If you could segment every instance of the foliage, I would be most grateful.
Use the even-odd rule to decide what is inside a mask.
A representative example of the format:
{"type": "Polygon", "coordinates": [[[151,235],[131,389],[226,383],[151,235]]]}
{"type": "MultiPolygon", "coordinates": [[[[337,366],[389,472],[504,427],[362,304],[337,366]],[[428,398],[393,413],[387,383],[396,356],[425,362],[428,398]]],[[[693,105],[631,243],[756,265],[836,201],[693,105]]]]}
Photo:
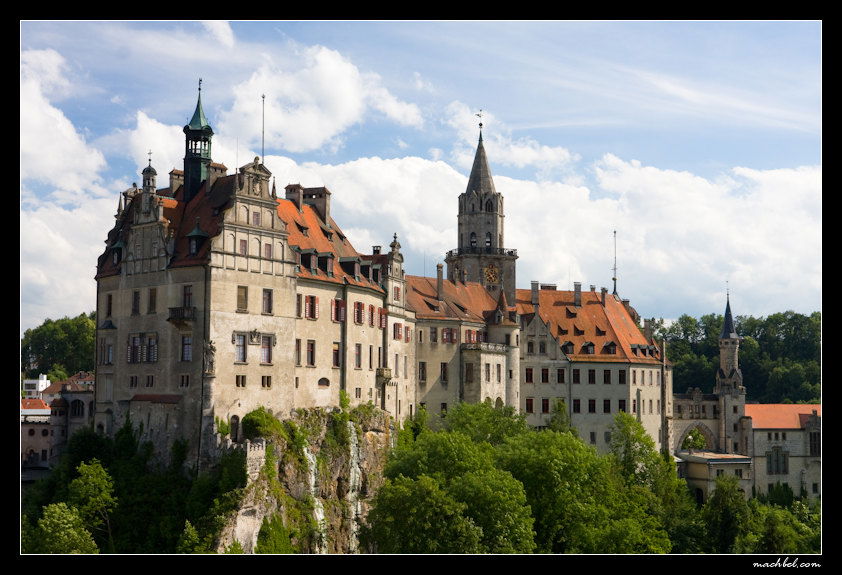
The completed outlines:
{"type": "Polygon", "coordinates": [[[191,524],[189,520],[185,520],[184,530],[179,538],[176,548],[176,553],[185,554],[199,553],[203,552],[198,533],[194,526],[191,524]]]}
{"type": "Polygon", "coordinates": [[[246,439],[252,440],[260,437],[268,439],[272,439],[286,436],[285,430],[281,421],[271,414],[262,406],[246,414],[242,419],[242,428],[243,434],[246,439]]]}
{"type": "Polygon", "coordinates": [[[229,422],[218,417],[215,417],[216,428],[218,433],[224,437],[229,435],[231,431],[231,426],[229,422]]]}
{"type": "Polygon", "coordinates": [[[78,476],[70,483],[68,500],[71,505],[75,506],[85,525],[91,533],[103,532],[107,536],[109,550],[113,551],[113,538],[111,532],[111,525],[110,516],[117,505],[117,500],[114,496],[114,489],[113,480],[98,460],[93,459],[88,463],[82,463],[77,467],[78,476]]]}
{"type": "Polygon", "coordinates": [[[620,474],[628,484],[633,484],[648,487],[652,486],[656,469],[660,463],[660,458],[655,446],[654,440],[650,437],[636,417],[628,413],[621,411],[616,414],[611,429],[611,452],[620,474]]]}
{"type": "Polygon", "coordinates": [[[487,442],[493,445],[501,443],[505,438],[528,431],[525,416],[516,413],[513,407],[507,406],[499,408],[492,406],[490,402],[476,403],[476,404],[461,402],[448,411],[444,421],[445,430],[460,432],[468,436],[473,442],[487,442]]]}
{"type": "Polygon", "coordinates": [[[37,542],[34,552],[52,554],[95,554],[99,552],[98,548],[91,534],[85,527],[77,510],[63,502],[47,505],[43,511],[43,516],[39,519],[35,538],[37,542]]]}
{"type": "MultiPolygon", "coordinates": [[[[805,315],[788,311],[759,318],[740,316],[735,317],[735,328],[740,337],[740,366],[747,384],[747,399],[767,403],[817,403],[821,396],[821,312],[805,315]]],[[[661,325],[656,332],[656,338],[667,340],[667,356],[674,364],[674,379],[677,391],[683,392],[688,387],[699,387],[704,393],[712,390],[719,361],[718,339],[724,319],[722,315],[708,314],[697,320],[684,314],[668,327],[661,325]]]]}
{"type": "Polygon", "coordinates": [[[572,433],[573,435],[577,435],[576,429],[571,426],[571,422],[566,403],[563,399],[557,398],[553,403],[552,413],[547,423],[547,429],[561,433],[572,433]]]}
{"type": "Polygon", "coordinates": [[[368,523],[361,528],[360,539],[363,544],[374,549],[379,553],[481,553],[482,529],[465,516],[466,504],[455,500],[444,490],[436,479],[422,474],[417,479],[401,476],[386,481],[378,492],[367,518],[368,523]]]}
{"type": "Polygon", "coordinates": [[[244,550],[240,542],[235,539],[230,546],[227,547],[224,551],[225,554],[244,554],[244,550]]]}
{"type": "Polygon", "coordinates": [[[391,455],[384,471],[384,477],[394,479],[401,475],[411,478],[416,478],[422,475],[448,480],[472,471],[492,469],[494,466],[491,445],[474,443],[468,436],[460,432],[435,432],[427,430],[421,433],[413,444],[406,446],[398,446],[391,455]]]}
{"type": "Polygon", "coordinates": [[[264,517],[262,525],[258,535],[255,553],[262,554],[287,554],[296,553],[296,550],[292,544],[290,531],[286,528],[280,515],[274,514],[270,517],[264,517]]]}
{"type": "Polygon", "coordinates": [[[65,317],[58,320],[47,319],[39,327],[26,330],[21,341],[21,371],[25,373],[27,378],[35,378],[41,373],[52,371],[56,376],[60,376],[59,370],[65,374],[71,374],[81,371],[90,371],[94,370],[95,354],[95,315],[92,311],[90,314],[81,314],[75,318],[65,317]]]}
{"type": "Polygon", "coordinates": [[[681,448],[683,450],[695,449],[700,450],[705,448],[707,444],[704,436],[698,429],[694,428],[687,435],[682,443],[681,448]]]}
{"type": "Polygon", "coordinates": [[[717,478],[715,490],[702,509],[702,515],[707,527],[707,550],[716,553],[731,553],[736,551],[737,540],[748,532],[749,510],[745,497],[739,486],[738,479],[732,475],[724,475],[717,478]]]}

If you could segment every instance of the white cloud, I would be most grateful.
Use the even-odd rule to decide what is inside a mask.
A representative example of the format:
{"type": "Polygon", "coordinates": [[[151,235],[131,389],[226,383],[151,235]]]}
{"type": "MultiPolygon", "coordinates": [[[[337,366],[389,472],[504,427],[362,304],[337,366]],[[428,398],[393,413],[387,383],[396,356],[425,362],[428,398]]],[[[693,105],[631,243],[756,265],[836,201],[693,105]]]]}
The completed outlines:
{"type": "Polygon", "coordinates": [[[234,86],[234,101],[232,107],[220,115],[220,131],[235,134],[248,145],[257,147],[261,137],[264,103],[260,96],[265,94],[265,138],[274,148],[294,152],[300,152],[341,146],[341,133],[363,120],[368,110],[378,111],[399,124],[418,127],[423,122],[417,106],[399,100],[381,85],[379,77],[373,74],[362,74],[354,64],[337,52],[321,46],[314,46],[301,49],[298,69],[282,68],[270,60],[265,62],[246,80],[234,86]]]}
{"type": "Polygon", "coordinates": [[[62,201],[71,200],[79,190],[96,178],[96,174],[105,167],[105,159],[101,152],[89,146],[63,112],[52,104],[47,96],[67,92],[70,83],[64,75],[65,65],[64,59],[55,50],[24,51],[21,56],[20,111],[20,152],[21,182],[36,181],[56,188],[64,193],[62,201]]]}
{"type": "Polygon", "coordinates": [[[202,21],[201,23],[207,31],[211,33],[222,45],[229,48],[233,47],[235,43],[234,33],[227,21],[202,21]]]}

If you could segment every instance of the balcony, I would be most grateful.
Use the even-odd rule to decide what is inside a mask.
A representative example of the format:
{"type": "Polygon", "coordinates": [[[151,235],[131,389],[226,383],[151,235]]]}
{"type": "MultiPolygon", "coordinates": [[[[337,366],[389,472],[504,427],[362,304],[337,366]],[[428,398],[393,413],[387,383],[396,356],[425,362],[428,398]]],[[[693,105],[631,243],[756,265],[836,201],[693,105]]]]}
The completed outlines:
{"type": "Polygon", "coordinates": [[[463,247],[452,250],[447,253],[446,258],[456,257],[456,256],[469,254],[486,255],[497,255],[517,257],[517,249],[499,248],[475,246],[470,247],[463,247]]]}
{"type": "Polygon", "coordinates": [[[169,316],[166,321],[184,322],[187,321],[194,321],[196,318],[196,307],[169,307],[169,316]]]}
{"type": "Polygon", "coordinates": [[[484,342],[478,342],[474,343],[462,343],[460,346],[460,350],[464,351],[471,350],[478,350],[482,352],[495,353],[504,353],[508,352],[510,346],[504,344],[484,342]]]}

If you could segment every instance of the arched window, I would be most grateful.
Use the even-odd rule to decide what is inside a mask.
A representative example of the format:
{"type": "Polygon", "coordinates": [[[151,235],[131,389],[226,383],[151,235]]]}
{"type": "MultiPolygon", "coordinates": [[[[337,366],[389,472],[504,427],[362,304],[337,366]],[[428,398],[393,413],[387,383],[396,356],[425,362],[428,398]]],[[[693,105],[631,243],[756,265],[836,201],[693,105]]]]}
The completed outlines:
{"type": "Polygon", "coordinates": [[[80,417],[84,416],[85,408],[83,402],[79,400],[75,400],[71,402],[71,413],[70,413],[72,417],[80,417]]]}
{"type": "Polygon", "coordinates": [[[492,212],[493,210],[493,204],[491,200],[490,199],[486,201],[485,207],[485,211],[488,212],[492,212]]]}
{"type": "Polygon", "coordinates": [[[240,432],[240,425],[239,427],[240,418],[236,415],[230,417],[230,435],[233,442],[239,442],[240,438],[239,436],[240,432]]]}
{"type": "Polygon", "coordinates": [[[476,247],[477,242],[476,233],[472,232],[470,236],[470,246],[472,247],[476,247]]]}
{"type": "Polygon", "coordinates": [[[485,246],[487,247],[491,247],[492,239],[491,233],[487,231],[485,241],[485,246]]]}

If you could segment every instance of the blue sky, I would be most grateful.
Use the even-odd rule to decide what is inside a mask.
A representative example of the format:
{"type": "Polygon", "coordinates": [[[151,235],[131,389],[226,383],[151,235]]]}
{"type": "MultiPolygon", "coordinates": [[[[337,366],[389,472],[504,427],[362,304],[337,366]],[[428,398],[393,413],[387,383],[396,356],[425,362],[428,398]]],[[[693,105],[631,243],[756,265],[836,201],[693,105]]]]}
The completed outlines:
{"type": "Polygon", "coordinates": [[[569,288],[574,281],[610,288],[613,260],[613,230],[617,230],[618,289],[644,317],[672,317],[723,312],[726,280],[735,314],[762,316],[789,309],[804,313],[821,310],[821,22],[699,22],[682,21],[554,22],[21,22],[21,332],[45,320],[92,310],[95,298],[94,267],[116,209],[118,194],[136,181],[152,149],[152,164],[162,176],[181,163],[184,126],[195,108],[198,79],[203,78],[203,102],[214,132],[214,159],[233,169],[261,153],[262,93],[265,97],[265,162],[278,184],[327,185],[333,193],[335,219],[362,253],[399,235],[411,273],[432,275],[447,250],[456,247],[456,198],[464,190],[478,134],[476,113],[483,109],[484,138],[497,188],[506,198],[506,246],[519,249],[518,286],[537,280],[569,288]]]}

